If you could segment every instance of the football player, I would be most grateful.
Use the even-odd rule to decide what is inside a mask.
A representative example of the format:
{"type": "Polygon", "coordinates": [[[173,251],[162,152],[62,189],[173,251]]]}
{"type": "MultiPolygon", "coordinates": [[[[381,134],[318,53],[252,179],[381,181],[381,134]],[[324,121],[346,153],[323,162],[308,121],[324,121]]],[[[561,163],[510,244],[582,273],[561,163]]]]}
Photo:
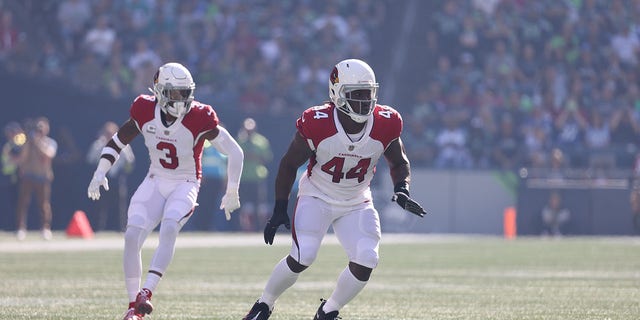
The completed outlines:
{"type": "Polygon", "coordinates": [[[293,240],[290,253],[275,266],[261,296],[243,320],[267,320],[271,314],[275,303],[281,294],[295,283],[300,273],[309,267],[315,260],[324,235],[331,225],[350,262],[339,276],[334,290],[328,300],[321,299],[321,303],[314,317],[315,320],[338,319],[339,310],[354,298],[365,286],[378,262],[378,251],[381,234],[379,215],[373,204],[370,186],[378,159],[383,155],[388,163],[392,180],[395,185],[393,199],[403,208],[420,217],[426,214],[422,206],[409,197],[410,167],[400,136],[402,128],[402,119],[399,113],[391,107],[377,104],[378,83],[370,66],[362,60],[350,59],[339,62],[333,69],[329,78],[329,90],[330,102],[307,109],[297,121],[297,132],[280,162],[275,184],[275,205],[273,213],[264,230],[264,243],[272,244],[278,227],[282,225],[291,230],[293,240]],[[287,212],[289,196],[296,177],[296,170],[308,160],[307,171],[300,178],[297,202],[291,221],[287,212]]]}
{"type": "Polygon", "coordinates": [[[106,174],[118,158],[121,150],[140,134],[144,137],[144,141],[149,153],[150,165],[147,175],[130,200],[125,238],[124,261],[125,284],[130,303],[123,320],[139,320],[152,311],[151,296],[173,257],[176,238],[180,230],[194,212],[201,179],[201,156],[205,140],[210,141],[213,146],[228,157],[228,179],[225,194],[220,205],[229,221],[231,212],[240,207],[238,191],[244,156],[242,150],[226,129],[218,125],[218,118],[212,107],[194,100],[195,84],[189,70],[179,63],[167,63],[159,68],[154,77],[153,95],[140,95],[133,102],[130,109],[130,117],[119,129],[103,149],[98,165],[88,188],[88,196],[93,200],[100,200],[100,187],[109,190],[106,174]],[[159,242],[152,259],[144,284],[140,287],[142,273],[141,249],[147,235],[159,225],[159,242]]]}

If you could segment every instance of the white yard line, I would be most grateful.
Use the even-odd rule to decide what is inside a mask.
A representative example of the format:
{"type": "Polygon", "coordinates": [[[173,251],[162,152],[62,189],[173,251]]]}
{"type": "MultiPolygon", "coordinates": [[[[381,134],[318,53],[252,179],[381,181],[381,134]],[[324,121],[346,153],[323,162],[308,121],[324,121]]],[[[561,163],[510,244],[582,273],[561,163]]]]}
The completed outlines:
{"type": "MultiPolygon", "coordinates": [[[[0,238],[0,252],[31,252],[54,251],[84,251],[107,250],[122,250],[124,243],[123,235],[114,233],[105,235],[99,235],[92,239],[68,238],[62,233],[56,233],[51,241],[41,240],[38,233],[30,233],[25,241],[18,241],[7,235],[0,238]]],[[[227,233],[201,233],[193,234],[186,232],[179,235],[175,247],[183,248],[222,247],[255,246],[265,246],[262,233],[227,233]]],[[[446,235],[403,234],[384,234],[381,243],[405,243],[454,241],[469,237],[462,236],[446,235]]],[[[279,246],[290,246],[292,240],[287,233],[276,234],[274,245],[279,246]]],[[[152,233],[145,243],[143,248],[155,248],[158,243],[157,233],[152,233]]],[[[324,243],[331,244],[338,244],[337,238],[332,234],[328,234],[324,239],[324,243]]]]}
{"type": "MultiPolygon", "coordinates": [[[[123,235],[115,233],[101,234],[92,239],[68,238],[61,232],[54,233],[54,238],[50,241],[42,240],[37,232],[31,232],[25,241],[17,241],[10,233],[0,233],[0,253],[47,252],[113,250],[122,250],[124,243],[123,235]]],[[[265,246],[262,233],[199,233],[183,232],[177,237],[176,248],[234,247],[251,246],[265,246]]],[[[466,242],[481,239],[502,239],[498,236],[450,234],[407,234],[392,233],[383,235],[381,244],[416,243],[447,243],[466,242]]],[[[640,247],[640,237],[597,237],[603,241],[621,242],[640,247]]],[[[291,246],[290,234],[278,233],[274,242],[274,246],[291,246]]],[[[157,233],[152,233],[144,244],[144,248],[155,248],[158,243],[157,233]]],[[[328,234],[322,242],[328,244],[339,244],[334,234],[328,234]]],[[[541,241],[563,241],[563,239],[543,239],[535,237],[529,237],[524,239],[541,239],[541,241]]],[[[567,241],[574,241],[581,237],[567,237],[567,241]]]]}

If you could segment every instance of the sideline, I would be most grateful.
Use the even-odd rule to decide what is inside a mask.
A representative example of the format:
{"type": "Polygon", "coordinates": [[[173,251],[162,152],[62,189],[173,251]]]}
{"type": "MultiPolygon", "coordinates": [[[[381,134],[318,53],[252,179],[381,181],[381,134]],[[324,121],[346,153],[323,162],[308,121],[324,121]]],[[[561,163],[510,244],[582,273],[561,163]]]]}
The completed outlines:
{"type": "MultiPolygon", "coordinates": [[[[52,252],[111,250],[123,250],[124,241],[122,233],[112,232],[97,233],[93,239],[69,238],[62,232],[54,232],[53,239],[49,241],[42,240],[38,232],[30,231],[25,241],[17,241],[12,233],[6,232],[0,233],[0,253],[52,252]]],[[[183,232],[177,237],[176,248],[230,247],[265,246],[262,233],[209,233],[183,232]]],[[[409,243],[432,242],[446,239],[450,240],[458,238],[463,238],[463,236],[414,234],[383,234],[382,243],[409,243]]],[[[290,246],[291,239],[288,233],[277,233],[273,246],[290,246]]],[[[149,236],[142,248],[155,248],[158,243],[157,231],[149,236]]],[[[335,235],[330,233],[325,236],[323,243],[328,244],[338,244],[335,235]]]]}

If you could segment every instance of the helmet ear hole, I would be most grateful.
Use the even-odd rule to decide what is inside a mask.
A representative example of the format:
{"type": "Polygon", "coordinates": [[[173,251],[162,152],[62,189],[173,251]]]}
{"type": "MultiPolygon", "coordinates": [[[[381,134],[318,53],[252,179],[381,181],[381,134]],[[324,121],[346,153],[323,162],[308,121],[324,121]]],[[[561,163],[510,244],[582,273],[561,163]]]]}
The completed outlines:
{"type": "Polygon", "coordinates": [[[338,106],[342,106],[346,104],[346,99],[342,97],[338,97],[340,98],[337,98],[336,102],[338,106]]]}

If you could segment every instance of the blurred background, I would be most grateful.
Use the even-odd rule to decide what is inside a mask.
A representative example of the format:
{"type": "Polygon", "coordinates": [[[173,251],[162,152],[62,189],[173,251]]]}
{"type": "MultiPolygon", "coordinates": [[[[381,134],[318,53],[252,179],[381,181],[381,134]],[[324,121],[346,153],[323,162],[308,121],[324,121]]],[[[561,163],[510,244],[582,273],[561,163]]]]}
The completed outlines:
{"type": "MultiPolygon", "coordinates": [[[[129,105],[138,94],[148,94],[153,74],[160,65],[173,60],[187,65],[196,80],[196,99],[213,106],[225,127],[242,143],[247,158],[241,192],[242,209],[229,224],[218,209],[224,178],[224,158],[207,148],[200,208],[184,229],[203,231],[259,231],[272,209],[273,182],[279,161],[295,131],[295,121],[304,109],[328,101],[328,78],[331,67],[344,58],[362,58],[372,66],[380,83],[379,102],[396,108],[404,117],[403,138],[413,171],[412,194],[433,213],[422,221],[405,213],[389,200],[393,189],[383,159],[372,187],[385,232],[403,232],[502,234],[509,220],[507,214],[515,213],[519,235],[636,235],[640,229],[640,202],[635,189],[640,131],[640,91],[638,85],[640,49],[640,0],[451,0],[447,1],[389,0],[268,1],[264,0],[0,0],[0,85],[4,114],[0,122],[5,129],[3,164],[20,146],[32,120],[44,116],[50,121],[50,135],[59,145],[53,164],[54,178],[52,189],[53,229],[65,229],[75,210],[84,210],[96,230],[121,230],[128,199],[147,171],[148,159],[141,137],[132,144],[132,157],[111,180],[113,196],[92,204],[85,192],[95,166],[94,146],[106,130],[127,120],[129,105]]],[[[16,168],[4,166],[0,192],[0,229],[15,231],[16,168]]],[[[32,204],[29,215],[29,229],[38,229],[38,213],[32,204]]]]}

